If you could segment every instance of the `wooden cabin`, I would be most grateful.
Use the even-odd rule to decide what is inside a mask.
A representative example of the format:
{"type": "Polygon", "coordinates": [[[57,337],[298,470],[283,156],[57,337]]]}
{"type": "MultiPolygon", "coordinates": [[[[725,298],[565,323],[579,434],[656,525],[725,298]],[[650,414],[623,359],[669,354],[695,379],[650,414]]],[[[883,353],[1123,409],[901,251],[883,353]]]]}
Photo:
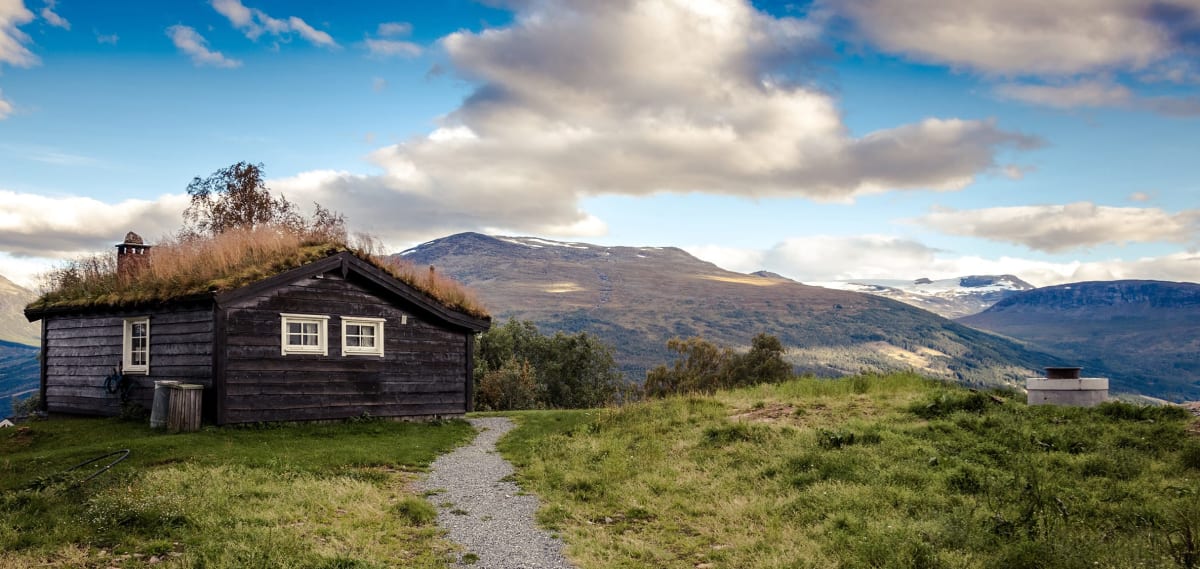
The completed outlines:
{"type": "MultiPolygon", "coordinates": [[[[450,307],[393,276],[376,262],[349,251],[331,251],[316,260],[228,289],[143,301],[121,301],[78,306],[34,302],[24,311],[30,321],[42,320],[41,396],[47,412],[115,416],[128,404],[150,408],[155,380],[173,380],[204,385],[203,409],[206,421],[219,424],[273,421],[335,420],[361,416],[419,418],[457,417],[472,409],[473,346],[475,334],[489,328],[491,318],[450,307]],[[110,392],[118,381],[107,381],[116,371],[129,382],[125,395],[110,392]]],[[[118,272],[136,269],[148,250],[132,232],[118,248],[118,272]]]]}

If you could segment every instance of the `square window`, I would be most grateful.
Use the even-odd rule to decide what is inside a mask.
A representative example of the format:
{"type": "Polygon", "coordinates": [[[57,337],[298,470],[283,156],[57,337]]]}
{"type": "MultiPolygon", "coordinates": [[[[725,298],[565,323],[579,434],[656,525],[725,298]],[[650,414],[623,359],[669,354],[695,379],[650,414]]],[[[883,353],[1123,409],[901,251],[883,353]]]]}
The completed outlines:
{"type": "Polygon", "coordinates": [[[343,355],[361,355],[384,356],[384,327],[385,319],[364,317],[342,317],[342,349],[343,355]]]}
{"type": "Polygon", "coordinates": [[[282,355],[295,354],[313,354],[328,355],[327,339],[328,335],[327,327],[329,316],[323,315],[310,315],[281,313],[281,351],[282,355]]]}
{"type": "Polygon", "coordinates": [[[149,374],[149,339],[150,329],[148,316],[124,319],[123,332],[122,373],[149,374]]]}

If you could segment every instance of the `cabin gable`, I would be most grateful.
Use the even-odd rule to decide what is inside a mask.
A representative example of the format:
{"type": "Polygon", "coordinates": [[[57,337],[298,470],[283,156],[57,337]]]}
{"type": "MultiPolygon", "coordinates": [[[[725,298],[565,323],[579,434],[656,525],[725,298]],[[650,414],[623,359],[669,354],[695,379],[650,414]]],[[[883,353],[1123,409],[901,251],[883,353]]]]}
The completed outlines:
{"type": "Polygon", "coordinates": [[[458,415],[466,412],[468,400],[464,379],[470,377],[468,344],[473,332],[447,324],[419,304],[392,295],[375,280],[356,271],[342,271],[340,263],[321,273],[292,275],[291,281],[261,288],[253,295],[240,294],[222,308],[224,327],[222,367],[220,422],[327,420],[367,415],[420,417],[458,415]],[[325,321],[321,329],[323,351],[286,352],[284,319],[325,321]],[[346,323],[365,327],[378,322],[383,355],[353,352],[357,338],[347,338],[346,323]]]}

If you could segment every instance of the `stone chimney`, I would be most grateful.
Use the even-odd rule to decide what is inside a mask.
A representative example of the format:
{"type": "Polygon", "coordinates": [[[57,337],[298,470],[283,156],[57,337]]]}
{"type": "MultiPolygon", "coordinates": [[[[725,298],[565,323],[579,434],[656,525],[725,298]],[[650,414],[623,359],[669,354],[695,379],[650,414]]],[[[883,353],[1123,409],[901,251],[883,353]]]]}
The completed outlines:
{"type": "Polygon", "coordinates": [[[151,246],[145,245],[142,238],[134,232],[127,232],[123,243],[116,245],[117,251],[117,271],[119,276],[124,277],[131,275],[144,265],[147,259],[146,255],[151,246]]]}

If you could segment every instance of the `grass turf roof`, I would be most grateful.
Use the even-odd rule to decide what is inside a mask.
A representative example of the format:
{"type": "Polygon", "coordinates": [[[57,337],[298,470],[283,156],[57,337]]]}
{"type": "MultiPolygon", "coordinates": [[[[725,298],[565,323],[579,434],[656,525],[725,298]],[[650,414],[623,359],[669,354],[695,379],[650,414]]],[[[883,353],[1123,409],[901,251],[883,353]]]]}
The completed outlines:
{"type": "Polygon", "coordinates": [[[98,255],[73,261],[47,275],[46,293],[27,306],[27,311],[34,313],[43,311],[134,306],[207,296],[236,289],[346,250],[422,293],[440,305],[480,318],[489,318],[487,311],[469,290],[453,280],[432,271],[423,271],[408,263],[384,258],[349,246],[341,240],[300,235],[267,227],[226,233],[213,238],[182,241],[167,241],[150,250],[139,267],[128,275],[119,275],[114,255],[98,255]]]}

